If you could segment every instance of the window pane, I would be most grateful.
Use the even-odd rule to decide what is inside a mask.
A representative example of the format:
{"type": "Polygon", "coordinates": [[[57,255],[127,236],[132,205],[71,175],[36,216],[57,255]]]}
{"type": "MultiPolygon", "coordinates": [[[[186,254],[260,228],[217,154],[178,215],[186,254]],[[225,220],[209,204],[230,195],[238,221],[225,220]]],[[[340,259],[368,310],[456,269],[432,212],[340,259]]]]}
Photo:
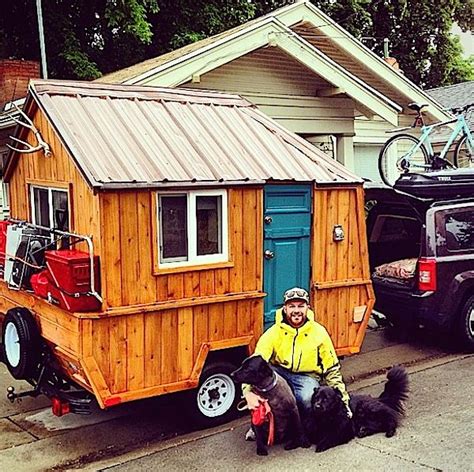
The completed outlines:
{"type": "Polygon", "coordinates": [[[63,191],[59,191],[53,190],[52,193],[53,206],[54,228],[64,231],[69,231],[68,210],[68,199],[67,192],[63,191]]]}
{"type": "Polygon", "coordinates": [[[161,220],[160,224],[161,230],[161,242],[160,240],[162,259],[187,260],[187,196],[161,196],[160,200],[161,204],[161,220]]]}
{"type": "Polygon", "coordinates": [[[378,242],[397,241],[406,240],[411,241],[419,239],[420,229],[420,225],[418,221],[414,219],[408,218],[384,217],[384,221],[378,241],[378,242]]]}
{"type": "Polygon", "coordinates": [[[196,196],[197,240],[197,255],[218,254],[222,252],[222,233],[221,228],[222,222],[221,214],[222,196],[196,196]]]}
{"type": "Polygon", "coordinates": [[[35,223],[42,226],[50,228],[49,208],[48,195],[48,189],[42,188],[34,188],[33,191],[34,198],[35,218],[35,223]]]}
{"type": "Polygon", "coordinates": [[[453,250],[474,249],[474,211],[466,211],[447,216],[445,225],[446,229],[446,242],[448,250],[453,250]]]}

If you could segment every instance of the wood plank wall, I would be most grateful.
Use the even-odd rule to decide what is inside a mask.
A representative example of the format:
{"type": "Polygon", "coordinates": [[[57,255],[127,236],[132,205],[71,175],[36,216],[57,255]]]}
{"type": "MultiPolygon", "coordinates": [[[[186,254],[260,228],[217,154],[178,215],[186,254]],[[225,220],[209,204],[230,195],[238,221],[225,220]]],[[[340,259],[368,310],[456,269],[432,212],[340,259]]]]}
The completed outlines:
{"type": "Polygon", "coordinates": [[[181,382],[190,378],[201,348],[204,343],[219,341],[248,335],[258,337],[261,331],[261,316],[255,316],[255,312],[263,315],[263,299],[255,299],[205,305],[123,316],[111,316],[93,320],[82,320],[84,332],[90,332],[89,342],[84,343],[83,357],[94,357],[111,393],[131,392],[181,382]],[[259,326],[255,324],[260,319],[259,326]]]}
{"type": "Polygon", "coordinates": [[[158,252],[153,250],[157,230],[156,209],[153,201],[156,197],[156,193],[148,190],[138,191],[107,192],[100,194],[101,224],[103,239],[102,271],[103,275],[102,291],[107,307],[125,306],[198,297],[262,290],[262,217],[263,193],[262,188],[229,188],[228,195],[229,245],[233,267],[198,270],[187,270],[164,274],[153,274],[154,263],[153,258],[158,252]]]}
{"type": "MultiPolygon", "coordinates": [[[[70,206],[70,231],[93,237],[95,253],[100,256],[101,252],[99,228],[99,205],[98,199],[87,184],[80,173],[46,117],[41,111],[37,110],[34,114],[33,119],[36,127],[41,131],[43,138],[51,146],[52,157],[46,157],[43,152],[19,155],[18,162],[11,178],[9,187],[10,197],[10,215],[14,218],[31,221],[30,194],[28,190],[28,183],[34,182],[35,184],[53,187],[55,186],[69,190],[70,206]]],[[[36,143],[32,133],[28,132],[25,140],[31,143],[36,143]]],[[[87,246],[83,244],[77,247],[87,251],[87,246]]]]}
{"type": "Polygon", "coordinates": [[[312,262],[313,304],[316,310],[316,319],[328,329],[338,354],[350,354],[359,350],[374,301],[373,289],[370,281],[364,207],[363,189],[359,187],[352,187],[324,189],[315,187],[314,196],[314,236],[312,240],[312,262]],[[346,238],[341,242],[333,242],[333,227],[337,224],[342,225],[346,238]],[[354,307],[368,306],[363,321],[354,322],[354,307]]]}

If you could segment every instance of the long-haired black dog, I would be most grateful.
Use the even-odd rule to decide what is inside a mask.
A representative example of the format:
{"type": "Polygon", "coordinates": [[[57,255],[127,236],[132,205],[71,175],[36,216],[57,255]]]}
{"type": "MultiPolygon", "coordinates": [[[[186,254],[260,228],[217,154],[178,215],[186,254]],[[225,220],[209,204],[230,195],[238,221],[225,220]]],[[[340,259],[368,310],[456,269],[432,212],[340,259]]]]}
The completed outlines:
{"type": "Polygon", "coordinates": [[[308,418],[305,419],[304,423],[306,431],[311,442],[315,444],[315,452],[321,452],[338,445],[346,443],[354,438],[354,429],[352,421],[342,398],[342,393],[337,389],[325,386],[314,389],[311,402],[311,412],[308,418]]]}
{"type": "Polygon", "coordinates": [[[340,391],[330,387],[322,387],[315,389],[312,398],[312,407],[310,416],[305,419],[305,427],[310,440],[316,445],[316,452],[320,452],[341,444],[347,443],[356,436],[363,437],[382,432],[388,437],[393,436],[404,414],[404,402],[408,399],[409,385],[407,371],[401,366],[395,366],[389,370],[383,392],[378,398],[367,395],[350,394],[350,406],[353,416],[349,417],[340,391]]]}
{"type": "Polygon", "coordinates": [[[404,403],[408,399],[409,387],[408,375],[404,367],[400,366],[394,366],[387,372],[387,379],[382,394],[377,398],[367,395],[351,395],[350,403],[350,407],[353,413],[354,432],[359,437],[363,437],[384,431],[386,437],[392,437],[395,433],[398,426],[405,413],[404,403]]]}
{"type": "MultiPolygon", "coordinates": [[[[255,355],[244,360],[240,368],[231,373],[234,382],[250,384],[255,392],[268,401],[274,417],[275,429],[275,443],[285,442],[284,448],[287,450],[299,447],[309,447],[310,444],[305,435],[294,395],[286,381],[270,367],[268,363],[259,355],[255,355]]],[[[257,455],[267,455],[268,422],[260,426],[252,425],[256,437],[257,455]]]]}

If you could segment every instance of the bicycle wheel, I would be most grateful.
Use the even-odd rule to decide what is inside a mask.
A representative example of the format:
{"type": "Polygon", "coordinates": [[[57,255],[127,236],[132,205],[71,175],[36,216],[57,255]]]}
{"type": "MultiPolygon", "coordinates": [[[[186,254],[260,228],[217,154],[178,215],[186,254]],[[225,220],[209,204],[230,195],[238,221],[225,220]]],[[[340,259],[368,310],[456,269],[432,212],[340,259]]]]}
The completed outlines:
{"type": "Polygon", "coordinates": [[[454,163],[456,167],[461,168],[470,168],[474,167],[474,161],[473,148],[469,144],[467,140],[467,135],[464,135],[462,139],[458,143],[455,150],[454,155],[454,163]]]}
{"type": "Polygon", "coordinates": [[[409,171],[416,172],[426,172],[430,167],[430,162],[427,150],[422,143],[417,150],[408,156],[408,154],[415,146],[419,144],[419,140],[415,137],[407,134],[400,134],[392,137],[385,143],[380,152],[378,162],[379,172],[382,179],[385,184],[392,186],[401,174],[409,171]]]}

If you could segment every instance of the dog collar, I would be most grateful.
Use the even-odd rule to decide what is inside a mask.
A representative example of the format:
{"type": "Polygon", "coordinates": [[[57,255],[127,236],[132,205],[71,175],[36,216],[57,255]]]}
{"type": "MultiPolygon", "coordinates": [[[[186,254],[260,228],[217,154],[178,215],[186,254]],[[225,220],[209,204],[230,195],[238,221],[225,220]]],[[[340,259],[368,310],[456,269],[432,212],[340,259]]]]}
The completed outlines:
{"type": "Polygon", "coordinates": [[[255,387],[255,388],[258,392],[265,393],[269,392],[270,391],[276,386],[277,382],[277,376],[274,371],[273,374],[272,380],[268,386],[262,388],[260,387],[255,387]]]}

